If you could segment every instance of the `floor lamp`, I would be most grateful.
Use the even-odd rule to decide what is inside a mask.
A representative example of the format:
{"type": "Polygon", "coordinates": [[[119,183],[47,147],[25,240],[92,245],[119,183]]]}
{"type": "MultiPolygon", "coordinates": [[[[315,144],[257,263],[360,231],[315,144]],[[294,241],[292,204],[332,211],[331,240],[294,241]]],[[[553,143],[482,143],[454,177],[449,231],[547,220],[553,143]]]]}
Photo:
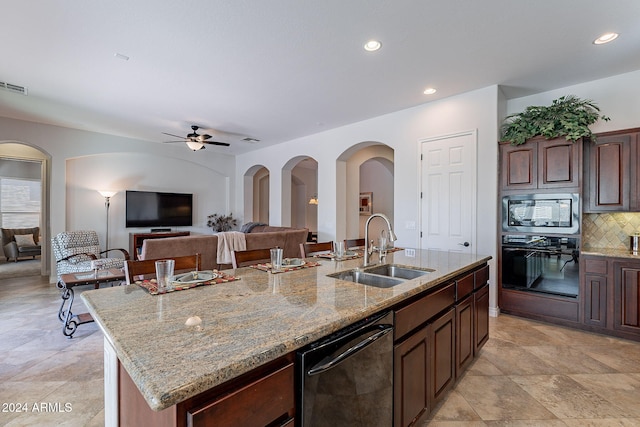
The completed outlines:
{"type": "Polygon", "coordinates": [[[106,249],[104,250],[108,251],[109,249],[109,216],[110,198],[114,196],[117,192],[115,191],[103,191],[99,190],[99,193],[105,198],[106,216],[106,249]]]}

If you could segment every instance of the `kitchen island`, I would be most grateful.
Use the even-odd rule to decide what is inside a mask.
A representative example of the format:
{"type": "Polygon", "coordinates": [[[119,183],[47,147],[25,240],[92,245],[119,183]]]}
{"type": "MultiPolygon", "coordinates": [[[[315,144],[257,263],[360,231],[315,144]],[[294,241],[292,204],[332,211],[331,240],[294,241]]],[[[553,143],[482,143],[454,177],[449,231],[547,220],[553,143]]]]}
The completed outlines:
{"type": "Polygon", "coordinates": [[[248,267],[227,271],[241,279],[237,281],[154,296],[139,286],[133,285],[83,292],[82,297],[105,336],[105,412],[108,425],[118,415],[118,369],[125,371],[153,411],[166,410],[278,359],[290,355],[298,349],[373,314],[395,307],[408,300],[442,286],[463,274],[486,264],[491,257],[432,251],[415,250],[413,257],[402,251],[388,254],[386,262],[435,270],[426,275],[389,288],[380,288],[331,278],[326,275],[361,266],[362,259],[345,261],[319,260],[319,266],[278,274],[272,274],[248,267]],[[187,320],[196,316],[203,321],[199,326],[188,326],[187,320]]]}

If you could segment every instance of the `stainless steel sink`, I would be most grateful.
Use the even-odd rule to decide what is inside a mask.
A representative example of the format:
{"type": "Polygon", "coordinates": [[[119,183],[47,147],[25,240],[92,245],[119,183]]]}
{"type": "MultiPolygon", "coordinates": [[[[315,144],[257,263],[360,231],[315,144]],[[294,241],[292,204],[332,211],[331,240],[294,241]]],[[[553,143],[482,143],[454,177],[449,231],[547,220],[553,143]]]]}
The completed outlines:
{"type": "Polygon", "coordinates": [[[392,264],[385,264],[364,268],[366,269],[353,269],[327,275],[330,277],[381,288],[387,288],[395,286],[409,280],[420,277],[434,271],[433,269],[422,269],[392,264]]]}
{"type": "Polygon", "coordinates": [[[384,264],[366,268],[363,270],[367,273],[380,275],[388,277],[400,278],[409,280],[423,276],[434,271],[433,269],[421,268],[416,268],[393,264],[384,264]]]}
{"type": "Polygon", "coordinates": [[[387,288],[392,287],[404,282],[406,280],[363,272],[362,270],[354,269],[328,275],[330,277],[339,279],[381,288],[387,288]]]}

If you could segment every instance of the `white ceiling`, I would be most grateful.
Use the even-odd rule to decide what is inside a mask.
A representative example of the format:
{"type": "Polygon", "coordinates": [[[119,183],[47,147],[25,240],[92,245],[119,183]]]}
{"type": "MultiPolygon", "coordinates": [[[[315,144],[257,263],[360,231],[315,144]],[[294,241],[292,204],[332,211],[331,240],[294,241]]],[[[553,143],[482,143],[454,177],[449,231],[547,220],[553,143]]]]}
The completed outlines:
{"type": "Polygon", "coordinates": [[[0,116],[28,120],[158,142],[170,140],[162,132],[186,135],[192,125],[261,139],[261,143],[249,143],[236,136],[214,134],[214,139],[232,142],[231,148],[209,147],[216,151],[237,154],[498,83],[509,99],[640,69],[640,1],[636,0],[281,0],[1,0],[0,31],[0,81],[27,87],[28,97],[0,89],[0,116]],[[610,30],[621,34],[615,42],[601,46],[591,44],[596,37],[610,30]],[[382,49],[375,53],[364,52],[363,45],[371,37],[382,41],[382,49]],[[439,90],[430,97],[421,92],[429,85],[439,90]],[[116,53],[130,57],[128,61],[115,57],[116,53]]]}

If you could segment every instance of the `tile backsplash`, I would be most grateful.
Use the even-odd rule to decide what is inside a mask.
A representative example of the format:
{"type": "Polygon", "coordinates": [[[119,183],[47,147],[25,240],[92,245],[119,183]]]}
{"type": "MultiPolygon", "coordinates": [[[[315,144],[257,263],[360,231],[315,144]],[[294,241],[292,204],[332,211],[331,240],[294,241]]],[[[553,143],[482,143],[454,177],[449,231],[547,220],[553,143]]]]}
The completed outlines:
{"type": "Polygon", "coordinates": [[[629,236],[640,231],[640,213],[616,212],[610,213],[590,214],[584,213],[582,219],[582,247],[585,249],[596,248],[629,249],[629,236]]]}

